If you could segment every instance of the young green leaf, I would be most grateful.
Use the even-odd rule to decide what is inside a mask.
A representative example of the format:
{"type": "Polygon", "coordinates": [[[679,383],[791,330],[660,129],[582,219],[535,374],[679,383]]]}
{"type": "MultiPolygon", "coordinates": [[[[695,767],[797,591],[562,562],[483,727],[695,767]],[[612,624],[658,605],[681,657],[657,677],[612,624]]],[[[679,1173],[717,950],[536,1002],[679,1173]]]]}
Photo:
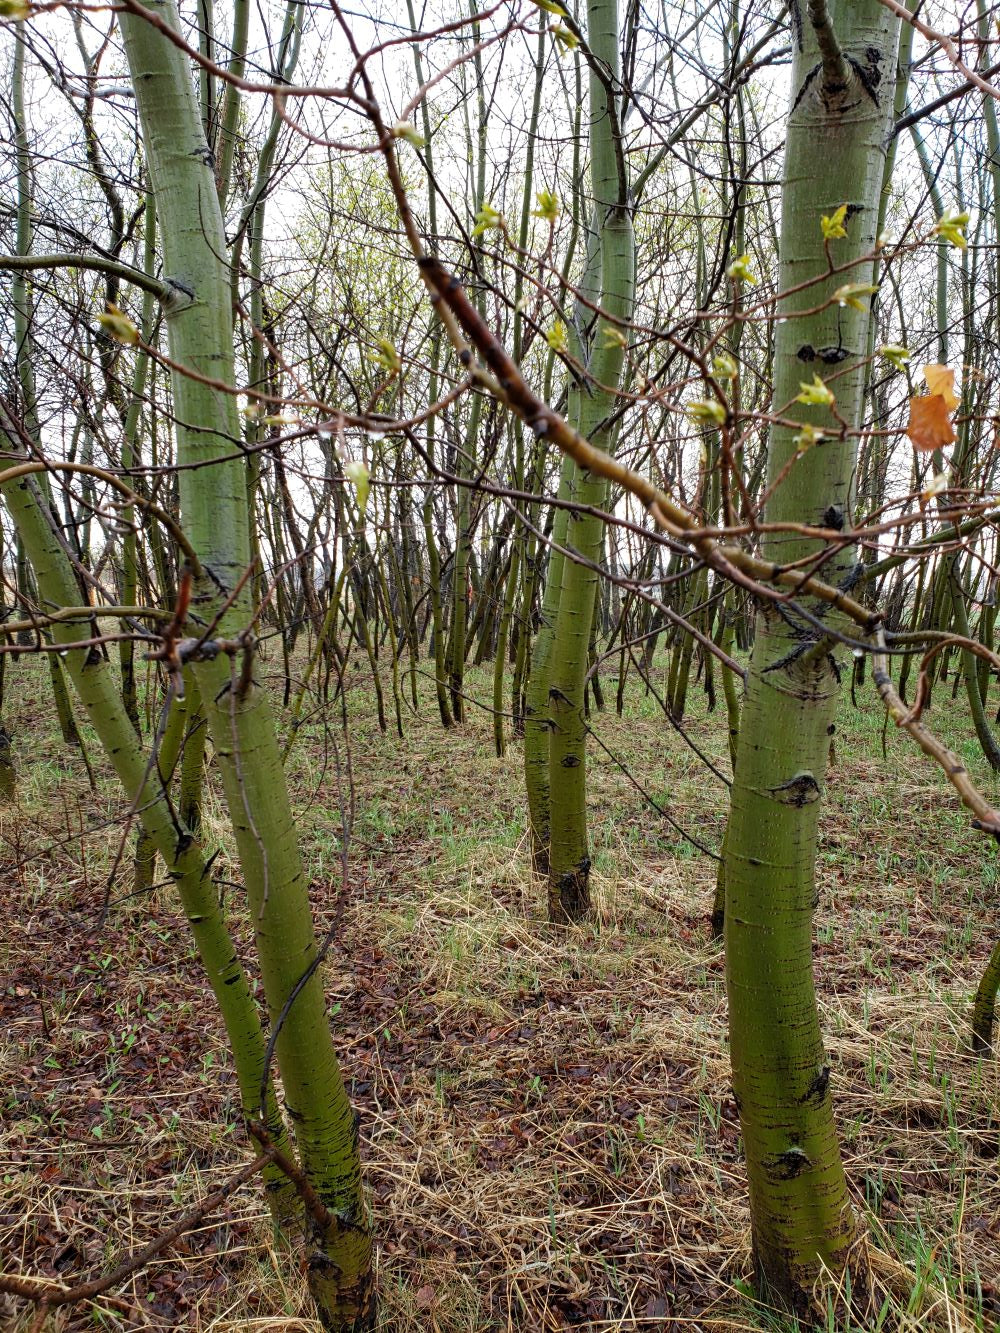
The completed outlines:
{"type": "Polygon", "coordinates": [[[727,269],[727,276],[735,282],[743,281],[755,286],[758,280],[751,268],[751,257],[748,253],[737,257],[727,269]]]}
{"type": "Polygon", "coordinates": [[[833,406],[836,397],[826,384],[816,374],[812,383],[800,382],[800,392],[794,400],[806,405],[827,406],[833,406]]]}
{"type": "Polygon", "coordinates": [[[472,232],[472,237],[475,238],[492,229],[500,229],[503,225],[503,217],[491,204],[484,204],[475,215],[475,225],[472,232]]]}
{"type": "Polygon", "coordinates": [[[114,304],[108,302],[104,313],[98,315],[98,323],[105,332],[114,339],[126,345],[137,345],[139,341],[139,332],[133,322],[114,304]]]}
{"type": "Polygon", "coordinates": [[[827,241],[846,237],[847,233],[845,225],[848,205],[846,203],[839,206],[831,216],[821,216],[821,226],[823,238],[827,241]]]}
{"type": "Polygon", "coordinates": [[[370,490],[370,474],[368,466],[361,460],[348,461],[344,466],[344,474],[347,479],[355,488],[361,511],[365,510],[370,490]]]}
{"type": "Polygon", "coordinates": [[[555,352],[566,354],[569,350],[568,338],[566,326],[562,320],[557,318],[546,334],[547,343],[555,352]]]}
{"type": "Polygon", "coordinates": [[[721,351],[713,360],[712,370],[715,377],[723,382],[734,379],[739,374],[739,368],[735,359],[727,353],[721,351]]]}
{"type": "Polygon", "coordinates": [[[909,350],[903,346],[895,345],[883,345],[877,349],[879,355],[889,362],[898,370],[903,371],[910,358],[909,350]]]}
{"type": "Polygon", "coordinates": [[[797,453],[802,454],[825,438],[825,432],[806,422],[801,427],[799,432],[794,438],[797,453]]]}
{"type": "Polygon", "coordinates": [[[954,246],[963,250],[967,248],[967,240],[964,232],[970,220],[970,215],[968,211],[957,213],[950,209],[945,211],[937,221],[933,229],[932,234],[940,236],[954,246]]]}
{"type": "Polygon", "coordinates": [[[575,33],[561,23],[550,27],[550,31],[560,49],[560,55],[575,50],[578,45],[578,39],[575,33]]]}
{"type": "Polygon", "coordinates": [[[554,192],[542,189],[536,195],[536,207],[533,211],[533,216],[554,222],[559,215],[559,201],[554,192]]]}
{"type": "Polygon", "coordinates": [[[416,149],[420,149],[426,145],[426,139],[413,125],[406,121],[399,121],[393,127],[391,132],[394,138],[403,139],[416,149]]]}
{"type": "Polygon", "coordinates": [[[878,286],[874,284],[854,283],[849,283],[841,286],[833,293],[833,298],[840,306],[849,306],[864,313],[865,307],[860,298],[874,294],[878,291],[878,286]]]}
{"type": "Polygon", "coordinates": [[[379,350],[371,355],[374,362],[393,374],[398,373],[401,368],[401,358],[395,347],[388,339],[380,337],[377,341],[379,350]]]}
{"type": "Polygon", "coordinates": [[[694,400],[688,404],[686,410],[690,418],[696,423],[703,426],[720,426],[725,423],[727,415],[726,407],[716,399],[707,399],[703,400],[694,400]]]}

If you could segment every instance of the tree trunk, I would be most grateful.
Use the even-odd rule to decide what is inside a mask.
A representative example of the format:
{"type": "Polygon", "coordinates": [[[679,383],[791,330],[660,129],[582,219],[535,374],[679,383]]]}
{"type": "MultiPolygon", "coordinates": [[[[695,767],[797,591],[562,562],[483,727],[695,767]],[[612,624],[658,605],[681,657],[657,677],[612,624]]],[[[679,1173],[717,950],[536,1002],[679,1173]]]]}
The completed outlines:
{"type": "MultiPolygon", "coordinates": [[[[322,1207],[307,1210],[307,1275],[324,1327],[339,1330],[367,1330],[374,1322],[370,1240],[361,1188],[357,1127],[333,1049],[307,891],[269,700],[255,680],[253,641],[242,637],[250,618],[248,506],[244,463],[232,458],[232,441],[240,436],[237,400],[186,373],[234,385],[230,276],[225,260],[225,234],[213,172],[185,56],[165,36],[137,16],[121,14],[120,23],[140,116],[151,185],[157,197],[164,273],[177,297],[165,308],[172,370],[181,514],[203,572],[195,581],[192,607],[218,638],[241,644],[239,652],[204,652],[194,664],[241,862],[285,1098],[303,1170],[322,1207]]],[[[169,26],[178,30],[178,16],[171,0],[148,6],[169,26]]]]}
{"type": "MultiPolygon", "coordinates": [[[[850,1268],[852,1296],[865,1300],[866,1268],[846,1190],[829,1089],[830,1073],[817,1013],[811,967],[817,827],[840,679],[831,643],[807,625],[793,627],[766,602],[759,613],[741,729],[725,848],[725,929],[733,1084],[741,1119],[749,1179],[755,1264],[760,1287],[806,1318],[814,1311],[814,1283],[827,1271],[835,1280],[850,1268]]],[[[802,12],[795,43],[782,201],[779,291],[827,273],[827,248],[839,265],[873,250],[883,169],[885,132],[892,99],[897,20],[873,0],[837,7],[833,21],[820,0],[802,12]],[[820,221],[846,203],[846,237],[824,240],[820,221]]],[[[868,283],[872,264],[864,261],[846,273],[824,278],[781,302],[775,334],[774,408],[827,433],[803,453],[795,429],[773,427],[767,469],[770,484],[786,474],[767,504],[767,522],[790,520],[838,528],[849,524],[868,319],[867,294],[854,306],[833,300],[817,313],[795,318],[795,312],[821,306],[843,282],[868,283]],[[836,409],[848,428],[843,431],[827,407],[795,404],[801,383],[835,370],[836,409]]],[[[771,537],[764,553],[786,564],[818,550],[820,543],[771,537]]],[[[824,571],[829,582],[842,577],[852,557],[847,553],[824,571]]]]}
{"type": "MultiPolygon", "coordinates": [[[[618,154],[620,102],[614,91],[618,80],[619,50],[617,0],[588,0],[588,41],[603,78],[591,67],[589,85],[593,245],[599,283],[591,295],[615,323],[587,314],[587,349],[582,357],[593,383],[573,385],[575,425],[595,446],[607,450],[612,442],[606,419],[613,408],[624,361],[625,329],[634,305],[635,247],[624,158],[618,154]]],[[[588,912],[590,860],[586,804],[586,733],[584,689],[597,580],[593,564],[601,557],[603,521],[573,510],[567,526],[567,543],[582,560],[564,559],[549,673],[549,919],[556,923],[579,920],[588,912]]],[[[569,494],[579,505],[603,507],[607,489],[604,480],[581,473],[573,466],[569,494]]]]}

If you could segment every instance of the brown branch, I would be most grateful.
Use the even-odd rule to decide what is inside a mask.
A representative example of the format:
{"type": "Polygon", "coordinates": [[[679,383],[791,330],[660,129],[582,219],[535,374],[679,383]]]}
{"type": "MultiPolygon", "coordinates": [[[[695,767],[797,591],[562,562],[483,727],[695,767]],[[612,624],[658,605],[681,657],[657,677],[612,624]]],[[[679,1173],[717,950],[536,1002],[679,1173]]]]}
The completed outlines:
{"type": "Polygon", "coordinates": [[[951,63],[964,77],[968,85],[976,87],[985,94],[996,99],[1000,99],[1000,91],[993,84],[970,68],[961,58],[953,40],[949,37],[926,24],[897,0],[881,0],[881,3],[923,35],[927,40],[940,47],[951,63]]]}
{"type": "Polygon", "coordinates": [[[220,1187],[148,1244],[130,1255],[109,1273],[95,1277],[69,1288],[53,1283],[11,1274],[0,1274],[0,1290],[35,1301],[44,1309],[93,1299],[128,1278],[201,1221],[243,1184],[277,1157],[275,1149],[267,1148],[220,1187]]]}
{"type": "Polygon", "coordinates": [[[276,1147],[261,1122],[247,1121],[247,1128],[252,1137],[265,1148],[265,1154],[291,1181],[309,1213],[324,1231],[343,1226],[340,1219],[328,1209],[303,1171],[284,1153],[276,1147]]]}
{"type": "Polygon", "coordinates": [[[933,660],[944,648],[955,647],[979,656],[995,667],[1000,667],[1000,657],[984,645],[963,635],[948,633],[943,633],[936,637],[936,642],[928,648],[921,660],[914,703],[903,721],[905,723],[919,721],[930,694],[930,684],[928,670],[933,660]]]}
{"type": "MultiPolygon", "coordinates": [[[[128,503],[143,508],[165,526],[198,574],[201,570],[200,563],[192,545],[177,522],[164,510],[154,503],[138,494],[112,473],[96,465],[41,459],[34,459],[17,464],[0,472],[0,487],[22,477],[45,472],[65,471],[96,477],[122,494],[128,503]]],[[[0,420],[0,430],[7,431],[6,423],[0,420]]]]}
{"type": "Polygon", "coordinates": [[[961,758],[930,732],[918,718],[913,716],[894,688],[889,672],[884,634],[879,628],[874,635],[873,680],[887,711],[899,728],[906,731],[925,753],[939,765],[959,794],[963,804],[973,813],[972,827],[987,833],[1000,843],[1000,812],[991,805],[975,787],[961,758]]]}
{"type": "Polygon", "coordinates": [[[845,614],[869,635],[880,617],[836,587],[824,583],[804,571],[791,570],[774,562],[762,560],[735,546],[724,545],[710,538],[682,506],[651,482],[590,443],[528,386],[521,372],[469,300],[460,283],[436,258],[424,255],[418,263],[438,309],[444,306],[486,363],[488,375],[473,367],[470,350],[461,338],[460,358],[471,374],[522,419],[536,435],[551,439],[561,451],[569,455],[580,468],[618,484],[644,503],[657,524],[671,536],[690,545],[705,562],[724,577],[757,596],[783,601],[788,597],[763,585],[773,583],[797,593],[813,596],[845,614]]]}
{"type": "Polygon", "coordinates": [[[974,816],[973,826],[1000,839],[1000,815],[977,790],[961,760],[917,719],[912,717],[894,689],[887,668],[887,651],[880,615],[803,570],[794,571],[752,556],[738,548],[714,542],[682,507],[650,482],[589,443],[530,389],[517,367],[475,309],[457,280],[436,259],[424,256],[418,262],[438,305],[445,303],[489,368],[499,397],[538,435],[551,439],[581,467],[616,482],[645,503],[656,522],[676,539],[687,541],[712,569],[758,596],[784,601],[788,598],[761,585],[769,582],[824,601],[856,623],[874,646],[873,678],[890,715],[944,771],[974,816]]]}

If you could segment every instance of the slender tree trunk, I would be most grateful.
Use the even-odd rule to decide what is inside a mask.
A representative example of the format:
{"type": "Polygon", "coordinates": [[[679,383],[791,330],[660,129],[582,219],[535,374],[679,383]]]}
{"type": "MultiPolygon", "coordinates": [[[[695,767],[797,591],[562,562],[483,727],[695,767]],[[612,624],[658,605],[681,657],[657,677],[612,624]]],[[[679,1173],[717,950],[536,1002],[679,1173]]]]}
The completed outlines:
{"type": "MultiPolygon", "coordinates": [[[[983,755],[994,771],[1000,771],[1000,745],[994,735],[987,717],[978,669],[979,659],[971,650],[963,649],[961,654],[962,672],[971,715],[983,755]]],[[[966,603],[967,594],[960,576],[958,555],[950,560],[953,611],[955,632],[966,638],[970,637],[970,628],[966,603]]]]}
{"type": "Polygon", "coordinates": [[[990,1054],[993,1049],[994,1031],[997,996],[1000,985],[1000,940],[994,946],[975,995],[971,1028],[971,1039],[973,1051],[978,1054],[990,1054]]]}
{"type": "MultiPolygon", "coordinates": [[[[552,650],[562,579],[569,512],[561,505],[551,511],[543,535],[552,542],[540,598],[537,632],[533,648],[528,641],[533,629],[533,605],[545,563],[542,543],[531,547],[535,557],[526,562],[525,583],[522,593],[522,619],[515,676],[524,681],[523,721],[525,782],[533,871],[548,880],[550,849],[549,732],[548,698],[552,650]]],[[[571,231],[562,271],[563,281],[568,284],[581,228],[581,216],[585,207],[583,146],[586,138],[582,130],[585,101],[580,52],[575,53],[575,88],[577,109],[574,123],[573,194],[571,231]]],[[[542,494],[546,451],[544,441],[537,442],[531,491],[542,494]]],[[[563,502],[569,499],[573,469],[570,459],[562,457],[559,474],[558,499],[563,502]]],[[[594,284],[594,265],[599,257],[594,246],[588,248],[583,286],[590,290],[594,284]]],[[[542,397],[551,402],[555,351],[548,355],[542,397]]],[[[569,335],[573,350],[583,359],[575,323],[569,335]]],[[[589,315],[580,309],[581,322],[586,323],[589,315]]]]}
{"type": "MultiPolygon", "coordinates": [[[[524,767],[533,872],[547,880],[549,875],[551,814],[550,805],[548,696],[552,650],[564,561],[562,550],[565,544],[568,524],[568,510],[561,506],[556,510],[552,534],[554,546],[548,564],[548,571],[540,609],[540,623],[534,646],[525,697],[524,726],[524,767]]],[[[569,498],[572,462],[565,456],[561,462],[558,498],[564,501],[569,498]]]]}
{"type": "MultiPolygon", "coordinates": [[[[804,1317],[813,1312],[814,1284],[826,1269],[835,1278],[850,1268],[853,1294],[863,1299],[867,1271],[847,1193],[833,1116],[828,1062],[817,1015],[812,972],[812,927],[817,829],[839,678],[831,642],[812,645],[767,603],[759,611],[725,841],[725,930],[733,1081],[746,1149],[756,1268],[760,1285],[804,1317]]],[[[828,241],[839,264],[873,249],[884,162],[884,139],[892,97],[897,21],[876,0],[858,0],[829,14],[821,0],[811,0],[796,33],[782,203],[779,291],[826,273],[828,264],[820,220],[846,203],[846,237],[828,241]]],[[[783,300],[775,333],[774,407],[825,432],[823,441],[800,453],[795,430],[773,427],[768,462],[769,481],[791,468],[767,504],[767,521],[791,520],[837,527],[848,525],[869,311],[834,301],[814,315],[795,318],[795,311],[819,307],[845,279],[837,274],[783,300]],[[835,368],[836,409],[847,427],[842,431],[828,409],[794,404],[802,383],[835,368]]],[[[769,540],[766,553],[786,564],[816,549],[816,542],[769,540]]],[[[850,270],[850,282],[868,283],[872,265],[864,262],[850,270]]],[[[851,557],[848,552],[825,577],[843,576],[851,557]]]]}
{"type": "MultiPolygon", "coordinates": [[[[268,695],[255,682],[253,641],[243,636],[250,619],[248,508],[244,464],[232,458],[232,441],[240,435],[237,400],[184,373],[184,368],[210,380],[234,384],[229,271],[225,262],[225,235],[209,153],[199,118],[186,59],[176,46],[141,18],[122,13],[120,23],[140,116],[151,184],[157,196],[164,271],[177,297],[166,308],[172,375],[182,518],[204,572],[195,582],[193,607],[219,638],[242,644],[239,652],[202,653],[194,665],[237,843],[284,1091],[301,1164],[322,1208],[307,1210],[307,1276],[324,1326],[335,1330],[367,1330],[374,1322],[370,1240],[361,1188],[356,1122],[334,1054],[308,896],[268,695]]],[[[172,0],[156,0],[148,7],[175,30],[179,23],[172,0]]]]}
{"type": "MultiPolygon", "coordinates": [[[[72,650],[73,642],[90,635],[88,621],[83,628],[70,623],[53,626],[53,637],[66,651],[65,666],[84,709],[129,798],[164,859],[190,925],[200,957],[222,1013],[235,1063],[245,1114],[259,1116],[261,1088],[267,1089],[264,1119],[271,1139],[284,1149],[288,1147],[283,1123],[270,1080],[265,1078],[264,1042],[257,1010],[233,942],[225,926],[206,857],[191,828],[180,824],[156,772],[151,772],[107,662],[95,648],[72,650]]],[[[34,568],[42,597],[51,606],[75,605],[78,601],[76,578],[46,512],[45,501],[29,477],[4,487],[4,499],[34,568]]],[[[285,1226],[298,1212],[294,1191],[277,1169],[269,1169],[264,1179],[276,1217],[285,1226]]],[[[0,439],[13,452],[18,452],[14,434],[0,417],[0,439]]]]}
{"type": "MultiPolygon", "coordinates": [[[[586,725],[584,713],[584,688],[597,581],[594,564],[600,557],[604,528],[601,519],[573,511],[568,522],[567,542],[583,559],[564,560],[549,674],[549,779],[550,833],[548,906],[552,922],[577,921],[589,911],[590,854],[586,807],[586,725]]],[[[595,294],[600,308],[614,320],[590,319],[586,364],[593,383],[574,387],[576,425],[595,446],[608,449],[612,441],[607,423],[624,364],[624,349],[634,300],[635,252],[626,169],[619,139],[620,102],[617,96],[619,49],[617,0],[590,0],[588,7],[588,42],[602,75],[591,68],[589,82],[591,173],[596,253],[599,281],[595,294]]],[[[570,474],[570,497],[582,505],[602,507],[606,499],[605,481],[581,473],[574,467],[570,474]]]]}

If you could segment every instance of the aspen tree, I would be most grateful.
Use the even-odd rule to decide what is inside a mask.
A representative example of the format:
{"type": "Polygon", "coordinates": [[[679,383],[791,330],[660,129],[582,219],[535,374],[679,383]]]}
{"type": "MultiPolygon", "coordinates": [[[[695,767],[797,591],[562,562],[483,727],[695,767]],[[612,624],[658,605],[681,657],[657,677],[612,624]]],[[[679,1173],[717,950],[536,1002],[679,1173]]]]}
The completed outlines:
{"type": "MultiPolygon", "coordinates": [[[[756,1269],[760,1283],[796,1311],[809,1312],[815,1281],[825,1269],[835,1275],[852,1270],[857,1294],[865,1275],[834,1125],[829,1066],[819,1025],[812,973],[812,926],[817,832],[831,731],[840,689],[836,644],[821,631],[792,624],[769,602],[758,613],[725,842],[725,934],[733,1080],[747,1156],[756,1269]]],[[[794,10],[794,50],[783,187],[778,292],[815,278],[806,288],[779,300],[774,356],[774,411],[801,421],[801,428],[771,427],[767,481],[779,483],[767,503],[766,518],[842,529],[849,525],[869,314],[871,264],[883,177],[885,139],[894,90],[897,20],[876,0],[827,7],[822,0],[794,10]],[[825,276],[830,266],[857,261],[849,271],[825,276]]],[[[764,557],[787,564],[819,551],[818,542],[774,534],[765,540],[764,557]]],[[[855,554],[849,548],[823,567],[827,580],[849,579],[855,554]]]]}
{"type": "MultiPolygon", "coordinates": [[[[203,652],[194,665],[240,857],[269,1015],[277,1030],[275,1050],[301,1167],[321,1207],[307,1210],[307,1275],[325,1327],[340,1330],[368,1328],[374,1320],[370,1237],[361,1190],[356,1123],[334,1053],[305,879],[268,695],[254,680],[252,640],[244,640],[242,660],[223,653],[203,652]]],[[[196,583],[192,610],[217,638],[241,638],[251,618],[249,514],[245,464],[233,454],[240,432],[236,396],[205,381],[235,385],[229,272],[213,157],[206,141],[186,57],[168,37],[141,17],[122,13],[120,25],[138,107],[151,187],[156,197],[164,272],[172,294],[165,309],[170,351],[182,520],[205,574],[196,583]]],[[[168,27],[178,31],[178,17],[172,0],[147,6],[168,27]]]]}
{"type": "MultiPolygon", "coordinates": [[[[586,340],[579,359],[586,365],[587,381],[575,380],[570,391],[571,415],[577,428],[601,450],[611,448],[610,418],[625,360],[626,332],[634,301],[635,247],[627,168],[621,138],[619,80],[619,25],[617,0],[590,0],[587,11],[590,171],[593,201],[584,292],[609,319],[589,313],[586,340]]],[[[600,557],[604,526],[601,518],[574,509],[565,521],[565,541],[581,560],[563,559],[550,660],[547,665],[549,750],[548,759],[548,902],[550,919],[558,923],[578,920],[588,912],[590,862],[586,805],[586,724],[584,716],[584,688],[597,581],[595,563],[600,557]]],[[[606,482],[571,466],[564,468],[561,484],[569,499],[582,506],[603,507],[607,493],[606,482]]]]}

